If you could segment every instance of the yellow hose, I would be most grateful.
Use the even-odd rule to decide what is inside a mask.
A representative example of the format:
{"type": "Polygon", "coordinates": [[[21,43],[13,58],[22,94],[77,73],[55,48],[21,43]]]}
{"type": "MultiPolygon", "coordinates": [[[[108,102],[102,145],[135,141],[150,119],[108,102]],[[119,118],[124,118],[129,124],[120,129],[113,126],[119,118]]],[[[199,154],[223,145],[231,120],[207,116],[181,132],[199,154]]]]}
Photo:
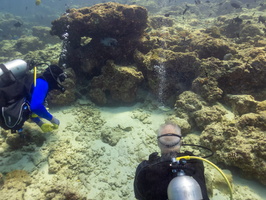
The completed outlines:
{"type": "Polygon", "coordinates": [[[176,160],[184,159],[188,160],[192,159],[196,159],[204,161],[208,163],[218,170],[221,174],[225,180],[229,187],[230,191],[230,199],[233,200],[233,192],[232,187],[229,181],[225,175],[222,171],[221,169],[211,162],[210,161],[200,157],[194,156],[183,156],[181,157],[177,157],[176,160]]]}
{"type": "Polygon", "coordinates": [[[34,70],[34,87],[36,87],[36,81],[37,73],[37,69],[35,65],[34,70]]]}

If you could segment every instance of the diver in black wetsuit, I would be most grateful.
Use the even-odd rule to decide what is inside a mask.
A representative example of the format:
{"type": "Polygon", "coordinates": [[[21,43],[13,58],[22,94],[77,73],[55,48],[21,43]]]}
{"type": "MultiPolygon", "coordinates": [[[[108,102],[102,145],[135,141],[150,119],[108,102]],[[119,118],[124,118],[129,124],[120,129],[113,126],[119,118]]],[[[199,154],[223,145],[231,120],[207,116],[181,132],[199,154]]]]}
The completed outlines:
{"type": "MultiPolygon", "coordinates": [[[[180,157],[186,155],[192,155],[190,152],[180,153],[180,150],[182,143],[181,129],[175,124],[170,122],[165,124],[161,126],[158,132],[158,145],[161,150],[161,158],[157,152],[153,153],[149,156],[149,160],[146,160],[140,163],[137,168],[134,183],[134,191],[136,199],[141,200],[168,200],[167,189],[170,182],[175,176],[171,169],[169,165],[172,163],[171,158],[180,157]]],[[[203,200],[209,200],[206,187],[204,172],[204,167],[202,161],[198,160],[191,159],[184,164],[184,168],[185,174],[193,177],[199,184],[203,200]]]]}

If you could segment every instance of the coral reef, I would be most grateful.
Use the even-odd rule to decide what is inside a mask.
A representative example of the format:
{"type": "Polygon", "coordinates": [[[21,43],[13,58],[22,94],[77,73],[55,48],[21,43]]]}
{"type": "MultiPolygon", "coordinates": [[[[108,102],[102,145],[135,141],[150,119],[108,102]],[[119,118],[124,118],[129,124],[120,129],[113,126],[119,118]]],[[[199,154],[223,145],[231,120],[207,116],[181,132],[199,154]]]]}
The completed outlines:
{"type": "Polygon", "coordinates": [[[152,50],[146,54],[143,54],[139,52],[135,54],[135,59],[137,63],[139,70],[143,72],[150,90],[159,97],[161,101],[170,104],[174,103],[170,101],[177,97],[177,95],[190,88],[193,80],[197,76],[199,64],[198,60],[195,54],[187,53],[175,52],[159,48],[152,50]]]}
{"type": "Polygon", "coordinates": [[[89,94],[91,99],[95,102],[99,104],[108,104],[107,100],[113,102],[131,102],[135,101],[136,97],[136,93],[139,86],[143,79],[142,73],[137,70],[134,66],[118,66],[113,63],[113,61],[108,61],[102,69],[102,73],[100,76],[96,76],[92,79],[91,84],[91,88],[89,94]]]}
{"type": "Polygon", "coordinates": [[[256,95],[257,88],[264,88],[265,84],[265,67],[266,62],[265,57],[265,51],[259,48],[255,49],[249,50],[248,51],[245,56],[247,60],[241,63],[234,63],[237,65],[232,65],[222,76],[217,78],[218,85],[224,92],[232,94],[249,94],[256,95]]]}
{"type": "Polygon", "coordinates": [[[30,176],[26,171],[22,170],[16,170],[10,172],[5,176],[4,183],[0,191],[1,200],[2,199],[23,199],[24,194],[26,190],[27,186],[31,184],[31,180],[30,176]]]}
{"type": "MultiPolygon", "coordinates": [[[[217,122],[219,123],[213,123],[206,127],[202,133],[201,138],[201,142],[205,145],[211,147],[216,153],[215,159],[219,162],[222,162],[228,166],[234,166],[240,168],[246,177],[259,179],[265,185],[265,179],[264,179],[266,166],[265,160],[265,156],[260,153],[266,150],[264,148],[266,143],[264,134],[264,130],[250,126],[246,122],[245,127],[238,127],[237,124],[227,123],[217,122]]],[[[236,123],[243,123],[242,120],[236,123]]]]}
{"type": "Polygon", "coordinates": [[[266,166],[264,150],[266,143],[264,130],[266,130],[265,123],[265,102],[256,101],[251,95],[228,95],[224,97],[224,101],[226,101],[230,107],[231,111],[229,110],[221,104],[212,105],[203,100],[200,96],[190,92],[185,92],[180,95],[175,105],[176,109],[176,116],[185,119],[190,123],[191,127],[202,130],[200,137],[200,143],[216,152],[215,161],[224,163],[227,166],[232,166],[240,168],[246,177],[259,179],[264,185],[265,183],[264,179],[266,166]]]}
{"type": "Polygon", "coordinates": [[[66,14],[62,16],[58,19],[52,22],[52,29],[51,33],[60,37],[62,37],[67,30],[69,34],[69,40],[76,43],[72,46],[79,46],[80,38],[84,36],[94,38],[100,37],[101,38],[108,37],[113,37],[131,35],[141,35],[143,31],[146,26],[147,20],[147,12],[145,8],[139,6],[131,5],[125,5],[111,2],[107,3],[97,4],[91,7],[87,7],[78,9],[72,9],[68,10],[66,14]],[[76,39],[78,41],[73,41],[76,39]]]}
{"type": "Polygon", "coordinates": [[[15,134],[8,131],[4,134],[3,135],[5,139],[6,144],[8,144],[8,148],[14,150],[23,148],[28,145],[32,142],[37,146],[42,146],[46,139],[41,133],[43,133],[42,132],[38,126],[34,123],[25,122],[24,126],[23,135],[15,134]]]}
{"type": "Polygon", "coordinates": [[[49,96],[47,99],[47,101],[53,105],[58,105],[56,106],[63,105],[69,105],[75,101],[77,97],[76,96],[76,85],[77,79],[74,71],[70,68],[67,69],[63,71],[67,74],[67,78],[62,84],[65,89],[65,90],[62,94],[62,92],[57,90],[51,91],[49,96]]]}
{"type": "MultiPolygon", "coordinates": [[[[266,74],[265,5],[259,0],[250,4],[240,5],[227,1],[217,5],[209,0],[198,5],[184,4],[175,5],[174,1],[149,1],[135,0],[140,5],[146,5],[146,8],[135,5],[124,5],[117,3],[102,3],[89,7],[68,9],[66,13],[52,22],[52,28],[37,26],[31,28],[19,18],[6,14],[0,14],[0,63],[19,58],[62,65],[68,67],[69,78],[64,84],[67,90],[64,94],[54,93],[47,98],[52,105],[75,105],[71,109],[63,111],[61,129],[56,133],[42,134],[36,125],[25,123],[25,132],[30,137],[26,141],[1,129],[0,148],[0,175],[1,195],[2,199],[82,199],[81,191],[90,199],[132,199],[132,181],[134,177],[134,167],[152,151],[157,151],[153,125],[160,121],[151,114],[153,110],[163,113],[170,119],[177,122],[182,129],[185,143],[194,143],[206,146],[215,152],[212,161],[226,168],[235,168],[247,178],[256,179],[265,185],[266,159],[265,131],[266,111],[266,74]],[[101,114],[91,102],[83,102],[86,97],[99,105],[132,105],[136,102],[143,102],[143,108],[132,111],[130,118],[117,124],[102,119],[101,114]],[[27,172],[32,176],[30,182],[25,174],[26,182],[3,180],[7,173],[17,169],[16,162],[23,170],[27,161],[27,172]],[[158,99],[157,103],[143,100],[150,92],[158,99]],[[78,192],[70,190],[68,186],[60,185],[63,181],[76,186],[78,192]],[[164,106],[174,106],[174,113],[165,112],[164,106]],[[63,41],[63,49],[61,53],[61,45],[55,35],[63,41]],[[135,124],[124,125],[130,120],[135,124]],[[13,185],[22,186],[21,191],[13,185]],[[67,180],[61,180],[63,175],[67,180]]],[[[214,196],[218,195],[217,189],[227,193],[225,186],[215,172],[206,167],[208,190],[214,196]]],[[[240,200],[259,199],[256,195],[250,194],[247,188],[234,185],[234,199],[240,200]]],[[[195,150],[196,155],[201,155],[201,151],[195,150]]],[[[110,113],[112,119],[118,113],[110,113]]]]}
{"type": "Polygon", "coordinates": [[[56,37],[51,35],[50,32],[51,28],[47,27],[39,26],[33,26],[32,29],[32,35],[39,38],[39,40],[43,41],[44,44],[56,44],[60,42],[60,40],[56,37]]]}
{"type": "Polygon", "coordinates": [[[106,60],[111,59],[118,63],[118,62],[132,60],[132,53],[136,48],[138,46],[139,40],[143,32],[147,25],[147,10],[142,7],[134,5],[125,5],[111,2],[107,3],[97,4],[91,7],[87,7],[78,9],[69,9],[66,14],[57,19],[52,22],[52,28],[51,33],[60,37],[61,39],[69,41],[67,47],[67,55],[66,62],[68,66],[73,67],[77,71],[94,73],[91,68],[99,72],[97,68],[101,67],[106,60]],[[91,38],[91,40],[87,45],[83,46],[80,44],[83,37],[87,38],[91,38]],[[111,45],[106,45],[104,41],[108,38],[116,42],[111,45]],[[80,69],[76,64],[84,66],[80,69]],[[78,56],[77,51],[80,55],[78,56]]]}
{"type": "MultiPolygon", "coordinates": [[[[68,41],[66,48],[68,53],[65,62],[69,66],[73,68],[78,75],[84,77],[84,71],[90,77],[96,76],[92,81],[92,89],[90,92],[90,96],[96,103],[103,104],[108,103],[108,99],[106,99],[105,94],[106,90],[109,90],[111,94],[111,98],[123,102],[132,102],[134,99],[136,87],[134,81],[131,84],[129,79],[126,85],[121,84],[121,78],[116,78],[112,80],[113,87],[103,84],[99,85],[100,77],[107,80],[106,73],[101,75],[100,71],[104,72],[107,69],[102,69],[106,60],[112,60],[117,64],[130,63],[133,58],[132,56],[134,51],[137,47],[140,39],[147,25],[147,10],[142,7],[134,5],[124,5],[110,2],[110,3],[97,4],[91,7],[87,7],[78,9],[69,9],[66,14],[57,19],[52,22],[52,28],[51,33],[58,36],[62,39],[68,41]],[[82,40],[90,38],[89,42],[82,46],[82,40]]],[[[125,72],[130,70],[124,70],[125,72]]]]}
{"type": "Polygon", "coordinates": [[[16,50],[24,54],[28,53],[30,51],[38,50],[43,48],[45,44],[41,41],[40,41],[38,37],[31,36],[25,37],[27,36],[23,36],[16,41],[15,46],[16,50]]]}
{"type": "Polygon", "coordinates": [[[210,37],[207,36],[207,38],[203,36],[197,40],[193,40],[192,45],[197,53],[200,59],[212,57],[218,58],[218,59],[222,60],[227,53],[231,53],[234,54],[237,52],[223,40],[210,37]]]}
{"type": "Polygon", "coordinates": [[[6,13],[4,14],[0,13],[0,41],[3,40],[14,40],[19,38],[23,35],[26,35],[27,33],[27,27],[25,27],[24,23],[21,17],[15,16],[14,15],[10,13],[6,13]]]}

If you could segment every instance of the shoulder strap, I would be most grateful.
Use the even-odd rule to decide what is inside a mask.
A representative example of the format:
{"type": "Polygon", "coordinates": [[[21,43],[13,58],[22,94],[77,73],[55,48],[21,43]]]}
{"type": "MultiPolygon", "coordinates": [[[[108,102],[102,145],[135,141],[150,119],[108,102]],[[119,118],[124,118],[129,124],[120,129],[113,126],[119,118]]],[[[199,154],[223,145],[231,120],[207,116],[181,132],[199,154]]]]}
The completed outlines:
{"type": "Polygon", "coordinates": [[[33,84],[33,75],[32,73],[28,73],[24,75],[24,77],[18,80],[17,79],[18,84],[20,84],[22,86],[21,95],[26,98],[26,100],[30,101],[31,97],[32,88],[33,84]]]}
{"type": "Polygon", "coordinates": [[[8,85],[16,80],[16,78],[12,72],[13,71],[8,70],[4,64],[0,64],[0,68],[2,69],[3,73],[0,77],[1,88],[3,86],[4,86],[8,85]]]}
{"type": "Polygon", "coordinates": [[[9,71],[4,64],[0,64],[0,67],[4,73],[9,71]]]}

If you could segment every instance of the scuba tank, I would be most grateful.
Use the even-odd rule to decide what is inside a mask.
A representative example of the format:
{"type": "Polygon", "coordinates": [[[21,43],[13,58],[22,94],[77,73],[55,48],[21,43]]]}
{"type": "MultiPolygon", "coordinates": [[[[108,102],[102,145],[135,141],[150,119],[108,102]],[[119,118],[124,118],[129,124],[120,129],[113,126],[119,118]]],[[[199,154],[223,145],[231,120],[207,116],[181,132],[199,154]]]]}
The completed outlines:
{"type": "Polygon", "coordinates": [[[2,64],[0,64],[0,87],[3,87],[9,83],[6,82],[13,81],[22,77],[29,71],[29,67],[27,63],[24,60],[18,59],[2,64]]]}
{"type": "Polygon", "coordinates": [[[173,179],[171,181],[168,186],[167,191],[168,199],[171,200],[201,200],[203,199],[201,191],[201,189],[198,183],[193,177],[185,175],[184,171],[180,171],[177,176],[173,179]]]}
{"type": "Polygon", "coordinates": [[[172,179],[168,186],[167,191],[167,195],[169,200],[201,200],[203,199],[201,189],[198,183],[193,177],[189,176],[186,175],[182,168],[182,165],[184,165],[184,160],[180,162],[182,163],[177,162],[173,157],[172,163],[173,173],[177,173],[176,177],[172,179]]]}

